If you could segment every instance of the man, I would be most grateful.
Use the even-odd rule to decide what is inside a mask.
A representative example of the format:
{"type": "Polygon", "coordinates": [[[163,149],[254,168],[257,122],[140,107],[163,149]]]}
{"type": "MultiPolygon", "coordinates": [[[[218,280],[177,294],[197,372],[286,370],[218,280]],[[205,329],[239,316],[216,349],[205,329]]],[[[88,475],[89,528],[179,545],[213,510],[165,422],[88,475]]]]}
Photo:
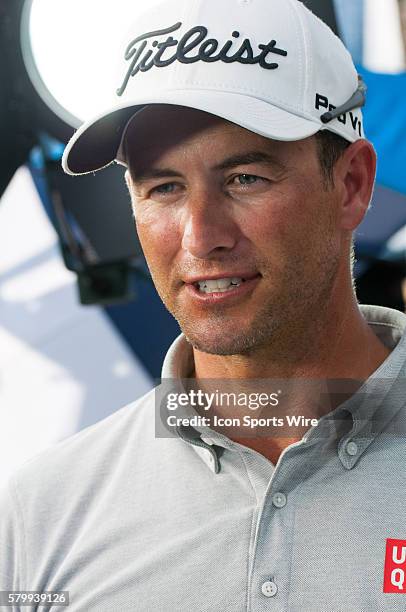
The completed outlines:
{"type": "Polygon", "coordinates": [[[13,477],[2,497],[0,589],[69,592],[72,611],[262,611],[323,612],[404,610],[404,568],[406,557],[404,466],[405,315],[390,309],[357,305],[352,278],[352,234],[368,210],[375,176],[375,152],[363,135],[361,107],[365,94],[348,53],[332,32],[296,0],[168,1],[136,24],[127,45],[116,107],[79,130],[64,152],[63,166],[71,175],[95,171],[116,159],[127,166],[126,175],[137,229],[156,288],[184,332],[170,348],[162,370],[164,393],[153,392],[25,464],[13,477]],[[226,405],[211,391],[213,380],[250,391],[273,388],[261,412],[236,400],[226,405]],[[171,418],[186,414],[202,418],[195,423],[171,418]],[[259,414],[266,425],[246,426],[259,414]]]}

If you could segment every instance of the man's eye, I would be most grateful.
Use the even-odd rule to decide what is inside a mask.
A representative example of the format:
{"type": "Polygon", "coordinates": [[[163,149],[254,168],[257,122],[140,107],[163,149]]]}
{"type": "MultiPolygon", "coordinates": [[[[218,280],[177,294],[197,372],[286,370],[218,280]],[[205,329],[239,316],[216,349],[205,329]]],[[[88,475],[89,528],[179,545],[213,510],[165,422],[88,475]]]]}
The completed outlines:
{"type": "Polygon", "coordinates": [[[175,191],[176,185],[175,183],[165,183],[167,184],[163,184],[156,187],[151,190],[152,193],[157,193],[165,195],[167,194],[171,194],[175,191]]]}
{"type": "Polygon", "coordinates": [[[233,179],[233,182],[238,185],[245,186],[253,185],[264,181],[265,180],[255,175],[245,174],[240,174],[233,179]]]}

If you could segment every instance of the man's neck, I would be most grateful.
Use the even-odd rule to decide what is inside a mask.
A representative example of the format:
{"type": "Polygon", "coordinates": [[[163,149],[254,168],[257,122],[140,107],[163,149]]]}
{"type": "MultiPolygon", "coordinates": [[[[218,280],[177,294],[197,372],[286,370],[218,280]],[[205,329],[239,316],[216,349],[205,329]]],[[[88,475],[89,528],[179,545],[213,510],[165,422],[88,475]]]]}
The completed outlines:
{"type": "MultiPolygon", "coordinates": [[[[326,321],[312,337],[307,336],[308,350],[303,350],[305,342],[303,338],[287,339],[285,345],[291,348],[295,346],[299,347],[298,353],[280,352],[281,346],[277,350],[272,344],[249,355],[223,356],[207,354],[194,350],[195,366],[195,375],[197,382],[201,381],[203,388],[206,383],[205,379],[229,380],[270,379],[285,379],[289,381],[296,379],[326,381],[345,379],[355,379],[360,384],[371,376],[388,357],[390,350],[381,342],[368,325],[359,309],[358,305],[355,301],[346,308],[346,314],[339,320],[326,321]]],[[[284,449],[294,442],[299,441],[310,426],[308,425],[280,430],[271,429],[268,437],[263,428],[257,437],[245,436],[243,427],[225,431],[230,438],[259,452],[275,463],[284,449]]],[[[293,416],[318,419],[332,410],[351,396],[353,392],[336,395],[320,405],[320,389],[316,384],[313,396],[306,385],[294,385],[294,392],[289,395],[287,412],[293,416]]],[[[243,414],[237,407],[220,405],[211,410],[211,415],[215,414],[225,418],[243,414]]]]}

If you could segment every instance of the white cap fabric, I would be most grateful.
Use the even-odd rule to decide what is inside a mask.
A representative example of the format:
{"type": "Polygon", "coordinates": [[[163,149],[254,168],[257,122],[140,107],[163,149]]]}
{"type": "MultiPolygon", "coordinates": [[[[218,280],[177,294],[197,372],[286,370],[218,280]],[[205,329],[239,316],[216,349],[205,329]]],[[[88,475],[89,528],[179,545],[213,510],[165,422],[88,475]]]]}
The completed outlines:
{"type": "Polygon", "coordinates": [[[84,123],[71,139],[64,152],[62,164],[66,173],[75,175],[93,172],[107,166],[115,160],[122,161],[119,150],[126,127],[134,114],[150,103],[169,104],[189,107],[211,113],[268,138],[286,141],[302,140],[323,129],[329,130],[352,142],[364,137],[362,113],[360,107],[344,113],[325,124],[321,116],[328,111],[346,104],[359,87],[358,76],[350,55],[338,37],[299,0],[166,0],[135,20],[130,36],[123,45],[122,71],[117,77],[116,104],[98,117],[84,123]]]}

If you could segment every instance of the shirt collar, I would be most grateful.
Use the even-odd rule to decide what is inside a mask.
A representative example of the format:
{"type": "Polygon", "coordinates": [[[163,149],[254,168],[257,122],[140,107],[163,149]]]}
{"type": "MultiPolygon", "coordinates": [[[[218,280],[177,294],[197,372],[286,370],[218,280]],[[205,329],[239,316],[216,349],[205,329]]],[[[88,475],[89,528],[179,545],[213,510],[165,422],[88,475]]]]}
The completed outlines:
{"type": "Polygon", "coordinates": [[[393,351],[371,376],[367,379],[356,393],[340,406],[337,410],[350,412],[353,420],[353,426],[350,432],[341,439],[338,446],[338,454],[343,465],[348,469],[354,467],[364,452],[389,422],[405,404],[406,374],[405,370],[406,356],[406,315],[399,311],[378,306],[360,305],[361,312],[371,328],[382,343],[393,351]]]}
{"type": "MultiPolygon", "coordinates": [[[[223,435],[210,429],[209,436],[202,435],[202,432],[191,426],[186,427],[182,426],[176,428],[177,435],[183,440],[191,445],[196,453],[214,473],[219,473],[221,468],[220,458],[226,447],[230,447],[233,443],[223,435]]],[[[180,379],[189,378],[194,371],[193,350],[183,333],[174,340],[167,353],[163,363],[161,377],[163,380],[168,379],[180,379]]]]}
{"type": "MultiPolygon", "coordinates": [[[[351,415],[352,419],[352,427],[339,441],[337,451],[341,462],[346,469],[353,468],[363,453],[389,421],[401,408],[404,404],[406,381],[405,365],[406,361],[406,314],[386,307],[366,305],[359,305],[360,310],[372,330],[377,336],[392,352],[376,371],[366,380],[357,392],[346,401],[319,421],[319,425],[323,422],[324,427],[329,428],[333,421],[351,415]]],[[[214,473],[218,473],[221,469],[220,458],[225,448],[230,448],[233,443],[226,436],[212,430],[206,435],[192,427],[182,427],[177,429],[178,436],[189,443],[214,473]]],[[[162,371],[162,379],[178,379],[190,377],[194,369],[193,350],[183,333],[171,344],[164,361],[162,371]]],[[[323,429],[318,427],[310,429],[306,436],[306,443],[315,442],[323,429]]]]}

